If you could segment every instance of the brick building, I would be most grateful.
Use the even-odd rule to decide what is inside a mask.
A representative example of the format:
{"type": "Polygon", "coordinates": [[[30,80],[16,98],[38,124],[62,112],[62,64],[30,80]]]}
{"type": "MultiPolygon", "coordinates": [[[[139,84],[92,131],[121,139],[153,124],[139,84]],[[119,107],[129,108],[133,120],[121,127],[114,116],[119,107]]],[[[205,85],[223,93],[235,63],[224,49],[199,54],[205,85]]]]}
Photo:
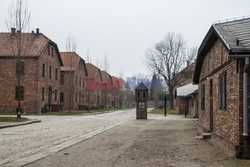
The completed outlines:
{"type": "Polygon", "coordinates": [[[123,84],[124,81],[121,79],[117,78],[113,76],[112,77],[113,86],[113,90],[112,94],[113,92],[112,101],[112,107],[119,108],[120,106],[120,102],[119,104],[121,93],[122,92],[120,92],[122,88],[123,84]]]}
{"type": "Polygon", "coordinates": [[[193,81],[194,83],[199,84],[198,95],[198,99],[199,125],[203,130],[212,132],[212,137],[217,139],[233,149],[237,146],[238,156],[245,152],[240,149],[243,144],[247,145],[249,141],[248,132],[250,130],[248,122],[249,116],[242,113],[249,113],[248,111],[249,105],[247,104],[249,91],[246,89],[250,86],[245,81],[249,81],[248,76],[250,71],[248,67],[250,54],[250,19],[244,19],[228,22],[215,24],[211,26],[200,47],[198,52],[197,59],[193,81]],[[244,105],[245,107],[243,112],[244,105]]]}
{"type": "Polygon", "coordinates": [[[176,91],[177,95],[176,96],[176,100],[177,104],[176,105],[176,109],[177,113],[181,114],[185,114],[185,116],[187,116],[197,118],[198,116],[198,101],[197,95],[198,89],[198,85],[194,85],[191,83],[177,88],[176,91]]]}
{"type": "Polygon", "coordinates": [[[26,113],[38,113],[42,112],[46,109],[59,110],[60,103],[59,99],[60,85],[60,66],[62,65],[62,61],[60,55],[57,45],[51,40],[37,30],[36,32],[28,33],[21,33],[12,28],[12,33],[0,33],[0,104],[0,113],[15,113],[18,105],[17,99],[20,98],[22,111],[26,113]],[[20,87],[17,86],[17,60],[20,60],[20,87]],[[20,59],[18,59],[18,43],[19,38],[22,43],[20,51],[20,59]],[[20,95],[17,94],[18,90],[20,90],[20,95]]]}
{"type": "MultiPolygon", "coordinates": [[[[184,110],[179,110],[179,108],[183,108],[181,107],[186,106],[186,104],[183,100],[179,101],[181,99],[177,97],[177,88],[187,85],[193,82],[193,75],[195,67],[195,63],[190,63],[192,64],[187,63],[187,66],[178,74],[179,78],[180,81],[178,83],[180,84],[177,84],[174,88],[174,99],[173,104],[175,105],[173,105],[175,110],[179,111],[183,111],[184,110]]],[[[184,114],[184,112],[179,112],[179,114],[184,114]]]]}
{"type": "Polygon", "coordinates": [[[112,100],[114,100],[114,89],[112,77],[110,74],[105,71],[101,71],[103,84],[102,93],[102,103],[106,109],[107,108],[113,107],[112,104],[112,100]]]}
{"type": "Polygon", "coordinates": [[[102,74],[100,69],[94,65],[90,63],[86,63],[87,73],[88,71],[87,84],[87,90],[86,88],[87,94],[87,103],[90,108],[98,108],[98,107],[102,108],[104,107],[102,104],[102,91],[101,86],[102,88],[102,74]]]}
{"type": "Polygon", "coordinates": [[[60,98],[60,102],[63,103],[63,109],[67,109],[68,110],[69,108],[75,110],[81,109],[85,109],[87,105],[87,96],[86,85],[87,69],[85,63],[85,62],[77,53],[73,52],[60,52],[64,66],[61,67],[61,74],[60,81],[61,85],[60,98]]]}

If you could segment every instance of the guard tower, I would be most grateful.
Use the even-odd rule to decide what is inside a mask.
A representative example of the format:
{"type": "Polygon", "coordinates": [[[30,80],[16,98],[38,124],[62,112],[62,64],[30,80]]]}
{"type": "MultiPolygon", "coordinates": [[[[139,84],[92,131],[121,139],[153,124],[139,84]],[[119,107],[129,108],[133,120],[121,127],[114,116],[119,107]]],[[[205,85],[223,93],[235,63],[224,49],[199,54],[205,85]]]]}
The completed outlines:
{"type": "Polygon", "coordinates": [[[147,107],[148,93],[148,89],[142,82],[135,88],[135,92],[136,108],[136,119],[147,119],[147,107]]]}

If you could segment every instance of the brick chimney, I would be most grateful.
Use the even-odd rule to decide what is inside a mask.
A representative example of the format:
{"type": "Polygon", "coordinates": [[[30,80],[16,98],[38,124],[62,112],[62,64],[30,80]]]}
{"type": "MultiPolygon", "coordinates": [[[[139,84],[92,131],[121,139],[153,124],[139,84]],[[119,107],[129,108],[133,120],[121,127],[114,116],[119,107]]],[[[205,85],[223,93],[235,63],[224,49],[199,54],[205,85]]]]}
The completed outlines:
{"type": "Polygon", "coordinates": [[[11,28],[11,36],[15,36],[16,32],[16,28],[11,28]]]}

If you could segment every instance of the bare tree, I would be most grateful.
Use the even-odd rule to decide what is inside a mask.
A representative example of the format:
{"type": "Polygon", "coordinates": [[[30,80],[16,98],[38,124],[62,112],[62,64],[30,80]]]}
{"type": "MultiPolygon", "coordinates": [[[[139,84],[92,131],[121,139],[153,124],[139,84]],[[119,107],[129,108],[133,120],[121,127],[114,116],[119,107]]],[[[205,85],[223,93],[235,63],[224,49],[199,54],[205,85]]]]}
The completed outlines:
{"type": "Polygon", "coordinates": [[[13,37],[10,42],[11,42],[11,49],[13,52],[13,56],[17,57],[16,64],[17,84],[17,95],[18,105],[16,113],[17,115],[17,119],[22,117],[21,116],[21,112],[22,114],[21,107],[21,102],[22,98],[21,95],[21,91],[24,92],[21,89],[21,79],[24,68],[24,60],[28,46],[28,39],[27,34],[25,37],[25,31],[28,31],[30,24],[30,17],[31,15],[28,9],[27,5],[28,4],[23,1],[25,0],[16,0],[16,2],[12,4],[9,10],[8,16],[5,20],[7,30],[12,32],[13,37]],[[16,31],[17,29],[17,33],[15,33],[16,31]]]}
{"type": "Polygon", "coordinates": [[[197,55],[198,49],[196,46],[188,49],[187,48],[186,55],[186,60],[188,64],[195,60],[195,59],[197,55]]]}
{"type": "Polygon", "coordinates": [[[152,48],[147,50],[146,55],[146,60],[145,62],[148,68],[153,72],[155,72],[161,75],[164,79],[169,90],[168,89],[170,96],[170,107],[173,108],[173,90],[175,86],[179,84],[182,78],[181,75],[178,74],[182,68],[184,63],[187,58],[186,53],[185,42],[182,35],[173,33],[168,33],[164,38],[163,40],[155,44],[156,45],[152,48]]]}
{"type": "Polygon", "coordinates": [[[109,72],[109,63],[107,58],[107,54],[105,54],[104,61],[104,71],[109,72]]]}
{"type": "Polygon", "coordinates": [[[70,81],[68,86],[69,98],[69,107],[68,111],[71,112],[73,106],[73,102],[74,88],[74,79],[73,62],[73,56],[75,55],[72,53],[76,51],[76,43],[74,37],[70,36],[68,36],[68,38],[66,40],[66,49],[68,53],[69,51],[69,54],[73,54],[70,57],[70,63],[69,61],[70,67],[70,71],[69,69],[70,77],[70,81]]]}

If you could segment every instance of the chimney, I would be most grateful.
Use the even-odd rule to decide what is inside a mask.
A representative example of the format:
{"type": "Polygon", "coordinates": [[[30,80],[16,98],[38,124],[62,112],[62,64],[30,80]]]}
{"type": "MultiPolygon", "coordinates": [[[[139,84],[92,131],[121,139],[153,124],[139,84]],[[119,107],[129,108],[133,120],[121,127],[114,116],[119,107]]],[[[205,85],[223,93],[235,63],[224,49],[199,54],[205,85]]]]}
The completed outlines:
{"type": "Polygon", "coordinates": [[[16,28],[11,28],[11,36],[15,36],[16,30],[16,28]]]}
{"type": "Polygon", "coordinates": [[[34,34],[34,31],[32,29],[31,33],[34,34]]]}
{"type": "Polygon", "coordinates": [[[187,64],[187,68],[190,64],[190,61],[188,59],[187,64]]]}
{"type": "Polygon", "coordinates": [[[239,42],[240,42],[238,38],[236,42],[237,46],[239,46],[239,42]]]}
{"type": "Polygon", "coordinates": [[[36,28],[36,34],[39,34],[39,28],[36,28]]]}

